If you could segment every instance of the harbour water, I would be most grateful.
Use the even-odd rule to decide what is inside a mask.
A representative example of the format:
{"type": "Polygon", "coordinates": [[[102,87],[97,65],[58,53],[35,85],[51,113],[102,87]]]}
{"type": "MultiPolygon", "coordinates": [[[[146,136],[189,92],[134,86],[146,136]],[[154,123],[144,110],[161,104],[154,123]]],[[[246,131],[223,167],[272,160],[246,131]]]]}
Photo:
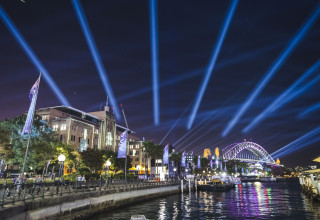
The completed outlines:
{"type": "Polygon", "coordinates": [[[258,182],[252,183],[244,183],[231,190],[223,192],[213,192],[205,191],[191,192],[187,191],[182,194],[178,194],[146,201],[137,204],[106,212],[92,217],[91,219],[110,220],[129,219],[133,215],[144,215],[148,219],[159,219],[163,220],[176,219],[190,219],[194,220],[199,219],[320,219],[320,203],[314,203],[302,193],[300,186],[298,181],[288,181],[286,182],[262,183],[258,182]]]}

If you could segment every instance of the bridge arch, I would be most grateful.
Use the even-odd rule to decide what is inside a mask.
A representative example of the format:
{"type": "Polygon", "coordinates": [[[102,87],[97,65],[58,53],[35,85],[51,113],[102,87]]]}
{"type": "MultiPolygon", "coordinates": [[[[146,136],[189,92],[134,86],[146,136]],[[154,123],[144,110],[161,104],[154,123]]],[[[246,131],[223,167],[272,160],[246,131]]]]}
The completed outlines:
{"type": "Polygon", "coordinates": [[[246,142],[236,143],[232,144],[224,148],[222,151],[223,158],[229,160],[236,159],[245,162],[251,162],[255,163],[258,162],[270,164],[277,164],[274,160],[264,148],[256,143],[252,142],[250,142],[244,141],[246,142]]]}

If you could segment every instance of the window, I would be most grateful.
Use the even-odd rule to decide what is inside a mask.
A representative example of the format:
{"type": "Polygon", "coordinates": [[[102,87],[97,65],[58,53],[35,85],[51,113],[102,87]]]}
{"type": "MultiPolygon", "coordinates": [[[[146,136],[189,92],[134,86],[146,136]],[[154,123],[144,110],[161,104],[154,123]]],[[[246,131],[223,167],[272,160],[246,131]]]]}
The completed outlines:
{"type": "Polygon", "coordinates": [[[139,160],[139,158],[135,158],[135,161],[138,162],[139,160]]]}
{"type": "Polygon", "coordinates": [[[65,134],[61,134],[60,137],[60,141],[64,141],[65,139],[65,134]]]}
{"type": "Polygon", "coordinates": [[[130,145],[130,149],[133,149],[133,145],[130,145]]]}
{"type": "Polygon", "coordinates": [[[59,127],[60,126],[56,124],[54,125],[53,126],[53,131],[57,131],[59,127]]]}
{"type": "Polygon", "coordinates": [[[72,126],[72,130],[75,131],[76,131],[77,127],[74,123],[72,126]]]}
{"type": "Polygon", "coordinates": [[[41,117],[43,118],[41,119],[46,121],[48,117],[48,115],[44,115],[41,117]]]}
{"type": "Polygon", "coordinates": [[[81,137],[79,137],[79,144],[81,141],[81,137]]]}
{"type": "Polygon", "coordinates": [[[66,124],[62,124],[60,128],[60,130],[66,130],[66,124]]]}
{"type": "Polygon", "coordinates": [[[139,148],[139,145],[136,145],[136,148],[139,148]]]}
{"type": "Polygon", "coordinates": [[[87,139],[88,145],[89,143],[89,139],[87,139]]]}
{"type": "Polygon", "coordinates": [[[98,134],[99,132],[99,130],[97,129],[95,129],[95,133],[98,134]]]}
{"type": "Polygon", "coordinates": [[[71,141],[74,142],[75,142],[75,135],[71,135],[71,141]]]}

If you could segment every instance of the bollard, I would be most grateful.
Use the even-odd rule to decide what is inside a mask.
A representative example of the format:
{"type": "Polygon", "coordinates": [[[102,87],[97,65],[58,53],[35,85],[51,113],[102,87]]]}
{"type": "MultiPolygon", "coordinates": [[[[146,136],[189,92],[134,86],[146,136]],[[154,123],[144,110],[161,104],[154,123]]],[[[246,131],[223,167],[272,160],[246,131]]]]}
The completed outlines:
{"type": "Polygon", "coordinates": [[[319,182],[317,183],[318,195],[320,195],[320,183],[319,182]]]}
{"type": "Polygon", "coordinates": [[[183,194],[183,180],[181,180],[181,191],[183,194]]]}
{"type": "Polygon", "coordinates": [[[197,192],[197,180],[195,180],[195,189],[197,192]]]}

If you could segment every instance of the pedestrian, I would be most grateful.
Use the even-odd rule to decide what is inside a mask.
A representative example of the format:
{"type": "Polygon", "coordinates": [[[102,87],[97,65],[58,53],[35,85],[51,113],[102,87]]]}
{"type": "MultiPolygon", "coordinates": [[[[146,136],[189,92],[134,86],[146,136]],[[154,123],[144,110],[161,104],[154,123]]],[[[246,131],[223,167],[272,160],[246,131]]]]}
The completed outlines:
{"type": "Polygon", "coordinates": [[[82,176],[82,181],[85,182],[86,182],[85,175],[82,176]]]}
{"type": "Polygon", "coordinates": [[[21,177],[19,176],[16,180],[16,184],[15,182],[17,190],[18,191],[20,191],[22,181],[21,183],[21,177]]]}

